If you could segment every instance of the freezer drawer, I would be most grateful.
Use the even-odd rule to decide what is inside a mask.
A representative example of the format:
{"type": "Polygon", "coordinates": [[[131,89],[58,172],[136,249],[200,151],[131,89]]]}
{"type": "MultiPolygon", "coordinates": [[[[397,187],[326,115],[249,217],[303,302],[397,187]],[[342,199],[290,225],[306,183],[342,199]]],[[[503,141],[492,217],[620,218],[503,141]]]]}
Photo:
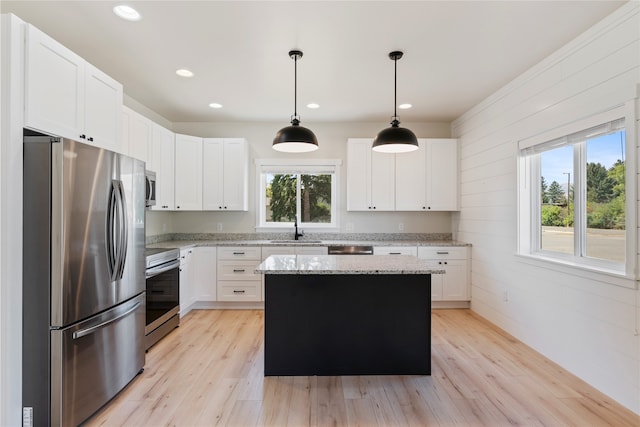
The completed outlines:
{"type": "Polygon", "coordinates": [[[113,397],[124,387],[143,369],[145,358],[144,330],[145,326],[145,293],[109,310],[71,327],[51,332],[51,426],[76,426],[85,420],[113,397]]]}

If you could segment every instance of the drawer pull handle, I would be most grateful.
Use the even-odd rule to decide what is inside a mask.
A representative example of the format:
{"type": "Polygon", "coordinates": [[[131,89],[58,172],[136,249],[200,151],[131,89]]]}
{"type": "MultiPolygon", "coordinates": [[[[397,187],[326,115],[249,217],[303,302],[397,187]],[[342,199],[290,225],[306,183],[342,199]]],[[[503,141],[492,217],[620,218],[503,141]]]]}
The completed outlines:
{"type": "Polygon", "coordinates": [[[436,253],[440,255],[450,254],[449,253],[448,251],[447,251],[437,251],[436,253]]]}
{"type": "Polygon", "coordinates": [[[244,294],[245,292],[245,290],[234,290],[233,293],[236,294],[244,294]]]}
{"type": "Polygon", "coordinates": [[[244,252],[233,252],[233,255],[243,255],[246,253],[244,252]]]}
{"type": "Polygon", "coordinates": [[[388,254],[393,255],[401,255],[401,252],[391,252],[388,254]]]}
{"type": "Polygon", "coordinates": [[[245,272],[245,269],[234,269],[233,272],[236,273],[241,273],[245,272]]]}

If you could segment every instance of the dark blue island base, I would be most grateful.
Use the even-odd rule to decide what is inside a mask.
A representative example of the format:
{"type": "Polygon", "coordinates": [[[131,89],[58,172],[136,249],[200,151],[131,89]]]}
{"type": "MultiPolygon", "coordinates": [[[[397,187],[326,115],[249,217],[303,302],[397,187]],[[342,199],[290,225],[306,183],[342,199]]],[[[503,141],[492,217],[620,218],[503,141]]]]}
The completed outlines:
{"type": "Polygon", "coordinates": [[[431,278],[429,274],[265,274],[265,376],[362,375],[431,375],[430,343],[431,317],[431,278]]]}

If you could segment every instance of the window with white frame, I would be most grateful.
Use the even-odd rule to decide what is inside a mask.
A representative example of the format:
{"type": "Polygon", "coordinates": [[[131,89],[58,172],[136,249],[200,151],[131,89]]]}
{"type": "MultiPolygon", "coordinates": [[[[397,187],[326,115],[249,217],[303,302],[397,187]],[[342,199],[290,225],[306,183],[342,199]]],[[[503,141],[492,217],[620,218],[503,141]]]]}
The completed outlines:
{"type": "Polygon", "coordinates": [[[627,126],[634,119],[626,120],[624,106],[562,128],[519,142],[520,159],[519,172],[519,253],[608,271],[631,275],[634,263],[634,214],[635,210],[633,170],[634,162],[629,163],[629,153],[635,152],[627,143],[627,126]]]}
{"type": "Polygon", "coordinates": [[[257,165],[259,204],[258,228],[267,228],[291,227],[296,220],[298,225],[307,229],[328,229],[337,227],[337,204],[339,199],[337,195],[339,160],[309,161],[301,160],[293,163],[282,160],[258,160],[257,165]]]}

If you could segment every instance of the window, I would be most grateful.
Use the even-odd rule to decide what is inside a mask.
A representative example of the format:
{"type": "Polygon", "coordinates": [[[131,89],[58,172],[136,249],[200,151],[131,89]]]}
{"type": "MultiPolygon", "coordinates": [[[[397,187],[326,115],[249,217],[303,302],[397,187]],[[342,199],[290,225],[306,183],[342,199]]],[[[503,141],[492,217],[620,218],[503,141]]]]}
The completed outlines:
{"type": "Polygon", "coordinates": [[[520,181],[519,190],[520,202],[519,249],[520,253],[609,271],[630,274],[634,259],[632,250],[634,210],[631,173],[627,169],[627,130],[625,126],[624,108],[617,109],[574,125],[520,142],[520,181]]]}
{"type": "Polygon", "coordinates": [[[337,227],[337,220],[336,216],[337,208],[337,167],[341,161],[300,161],[295,164],[285,162],[281,160],[262,160],[258,162],[259,190],[259,211],[258,228],[292,227],[296,219],[300,227],[324,229],[337,227]]]}

